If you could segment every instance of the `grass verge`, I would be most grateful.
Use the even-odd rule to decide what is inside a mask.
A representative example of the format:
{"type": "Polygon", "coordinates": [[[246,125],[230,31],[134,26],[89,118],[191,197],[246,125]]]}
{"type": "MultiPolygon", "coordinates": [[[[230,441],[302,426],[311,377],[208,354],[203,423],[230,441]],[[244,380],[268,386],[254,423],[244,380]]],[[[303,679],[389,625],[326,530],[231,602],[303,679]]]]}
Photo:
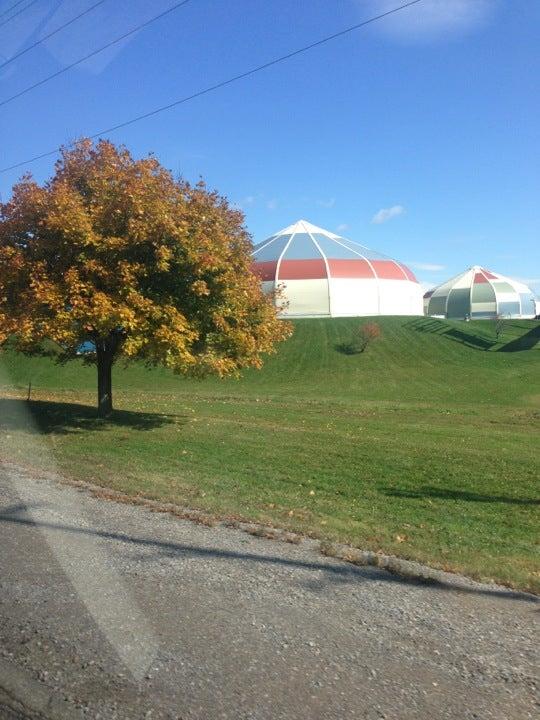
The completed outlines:
{"type": "Polygon", "coordinates": [[[24,463],[34,440],[44,441],[61,473],[131,495],[190,507],[208,513],[275,526],[325,540],[395,555],[533,592],[540,592],[536,539],[539,516],[538,481],[540,470],[537,452],[540,424],[539,351],[531,339],[540,327],[538,323],[509,323],[500,343],[495,343],[489,323],[456,324],[428,319],[381,319],[383,338],[359,356],[339,353],[339,344],[347,341],[358,320],[298,321],[295,335],[260,373],[248,373],[242,381],[196,383],[134,366],[116,374],[116,414],[106,422],[94,418],[93,374],[75,365],[61,370],[48,362],[4,355],[2,367],[10,373],[0,397],[0,454],[24,463]],[[31,403],[24,400],[28,380],[33,386],[31,403]]]}

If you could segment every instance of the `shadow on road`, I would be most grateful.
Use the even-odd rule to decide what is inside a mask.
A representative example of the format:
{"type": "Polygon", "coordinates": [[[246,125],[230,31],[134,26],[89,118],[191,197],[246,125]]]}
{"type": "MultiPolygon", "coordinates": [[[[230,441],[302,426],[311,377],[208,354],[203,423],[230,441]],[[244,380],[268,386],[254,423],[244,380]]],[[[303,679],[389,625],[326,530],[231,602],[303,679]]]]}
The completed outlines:
{"type": "Polygon", "coordinates": [[[166,424],[177,423],[182,420],[184,416],[167,415],[155,413],[115,410],[109,418],[98,418],[95,407],[74,403],[66,403],[37,400],[24,400],[0,398],[0,430],[36,430],[43,434],[64,434],[81,430],[102,430],[114,426],[127,428],[135,430],[151,430],[166,424]]]}
{"type": "Polygon", "coordinates": [[[434,578],[419,578],[395,574],[378,568],[348,564],[329,564],[323,561],[305,561],[271,555],[264,555],[214,548],[199,547],[176,542],[159,540],[134,536],[119,532],[104,531],[92,528],[71,526],[59,523],[37,522],[25,516],[26,505],[14,505],[0,508],[0,522],[11,523],[25,526],[44,527],[68,534],[81,534],[118,542],[134,547],[155,550],[152,555],[142,554],[138,559],[144,561],[153,561],[156,557],[181,558],[192,557],[201,559],[214,558],[244,562],[249,561],[267,565],[277,565],[323,573],[328,581],[338,584],[373,580],[404,584],[419,587],[424,586],[446,592],[469,593],[505,599],[517,599],[537,603],[538,599],[534,596],[503,589],[457,585],[434,578]]]}
{"type": "Polygon", "coordinates": [[[509,496],[480,494],[467,491],[452,490],[430,486],[422,486],[415,490],[404,490],[393,488],[381,488],[382,492],[388,496],[416,499],[431,498],[437,498],[447,500],[460,500],[476,502],[498,503],[502,503],[522,505],[540,505],[540,499],[536,498],[518,498],[509,496]]]}

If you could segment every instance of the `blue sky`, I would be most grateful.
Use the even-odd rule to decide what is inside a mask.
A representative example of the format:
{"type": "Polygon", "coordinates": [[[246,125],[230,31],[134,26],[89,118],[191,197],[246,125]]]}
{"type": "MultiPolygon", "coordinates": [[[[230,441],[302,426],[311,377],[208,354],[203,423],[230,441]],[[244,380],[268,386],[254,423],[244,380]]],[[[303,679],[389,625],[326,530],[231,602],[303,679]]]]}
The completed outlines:
{"type": "MultiPolygon", "coordinates": [[[[112,140],[126,144],[136,156],[154,151],[166,166],[192,180],[202,177],[245,211],[247,226],[257,242],[301,217],[408,263],[425,285],[437,284],[473,263],[527,281],[540,293],[540,50],[538,44],[540,3],[529,0],[423,0],[415,6],[252,77],[110,135],[112,140]]],[[[123,42],[0,109],[0,165],[4,167],[189,94],[400,4],[399,0],[194,0],[123,42]]],[[[82,20],[0,71],[0,102],[172,5],[176,0],[108,0],[82,20]]],[[[97,0],[41,0],[1,28],[13,0],[0,0],[0,63],[94,3],[97,0]]],[[[52,173],[53,156],[27,166],[40,182],[52,173]]],[[[24,169],[0,174],[0,191],[4,200],[24,169]]]]}

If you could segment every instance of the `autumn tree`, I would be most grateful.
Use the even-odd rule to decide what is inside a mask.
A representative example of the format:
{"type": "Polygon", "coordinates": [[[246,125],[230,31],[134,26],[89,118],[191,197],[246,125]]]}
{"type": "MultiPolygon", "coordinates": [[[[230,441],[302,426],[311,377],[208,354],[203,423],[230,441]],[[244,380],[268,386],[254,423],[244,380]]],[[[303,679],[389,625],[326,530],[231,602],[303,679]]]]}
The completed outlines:
{"type": "Polygon", "coordinates": [[[194,186],[176,179],[152,156],[136,161],[127,150],[104,140],[95,144],[83,139],[69,149],[63,149],[52,179],[40,186],[28,175],[14,186],[11,199],[0,207],[0,346],[9,338],[16,350],[29,354],[44,354],[54,345],[57,359],[63,361],[79,358],[97,365],[99,414],[106,415],[112,411],[111,369],[117,360],[142,360],[151,365],[162,365],[180,374],[228,376],[245,367],[261,367],[263,355],[291,333],[290,325],[278,319],[271,299],[263,295],[259,281],[251,271],[251,240],[243,225],[243,214],[229,206],[226,200],[200,183],[194,186]],[[80,348],[86,343],[93,350],[81,356],[80,348]]]}

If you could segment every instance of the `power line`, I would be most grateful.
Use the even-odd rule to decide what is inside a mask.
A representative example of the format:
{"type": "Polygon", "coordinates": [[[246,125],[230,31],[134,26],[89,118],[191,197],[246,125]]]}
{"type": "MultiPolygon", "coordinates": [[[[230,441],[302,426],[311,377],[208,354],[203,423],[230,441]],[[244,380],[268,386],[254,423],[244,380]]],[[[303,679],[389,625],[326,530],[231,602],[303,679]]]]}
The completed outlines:
{"type": "Polygon", "coordinates": [[[74,67],[91,58],[151,24],[191,1],[189,0],[182,0],[171,7],[118,37],[101,47],[82,57],[58,71],[35,83],[12,96],[0,102],[1,107],[26,94],[36,88],[63,74],[74,67]]]}
{"type": "MultiPolygon", "coordinates": [[[[292,58],[312,49],[320,46],[407,8],[420,2],[423,0],[410,0],[409,2],[366,20],[284,55],[211,86],[185,97],[118,124],[102,130],[86,137],[90,139],[95,139],[105,134],[110,133],[173,108],[250,76],[256,73],[292,58]]],[[[6,172],[58,153],[62,147],[58,147],[53,150],[41,154],[7,167],[1,168],[0,173],[6,172]]],[[[73,146],[74,142],[68,143],[65,147],[73,146]]]]}
{"type": "MultiPolygon", "coordinates": [[[[0,24],[0,28],[4,27],[7,24],[13,19],[21,14],[29,8],[38,2],[38,0],[32,0],[32,1],[1,23],[0,24]]],[[[16,6],[11,6],[14,7],[16,6]]]]}
{"type": "Polygon", "coordinates": [[[14,9],[23,2],[26,0],[17,0],[19,1],[15,3],[9,8],[0,13],[0,17],[3,17],[14,9]]]}
{"type": "Polygon", "coordinates": [[[99,6],[105,3],[108,0],[100,0],[73,18],[38,40],[31,45],[11,57],[1,64],[0,65],[0,69],[1,69],[44,42],[92,11],[99,6]]]}

